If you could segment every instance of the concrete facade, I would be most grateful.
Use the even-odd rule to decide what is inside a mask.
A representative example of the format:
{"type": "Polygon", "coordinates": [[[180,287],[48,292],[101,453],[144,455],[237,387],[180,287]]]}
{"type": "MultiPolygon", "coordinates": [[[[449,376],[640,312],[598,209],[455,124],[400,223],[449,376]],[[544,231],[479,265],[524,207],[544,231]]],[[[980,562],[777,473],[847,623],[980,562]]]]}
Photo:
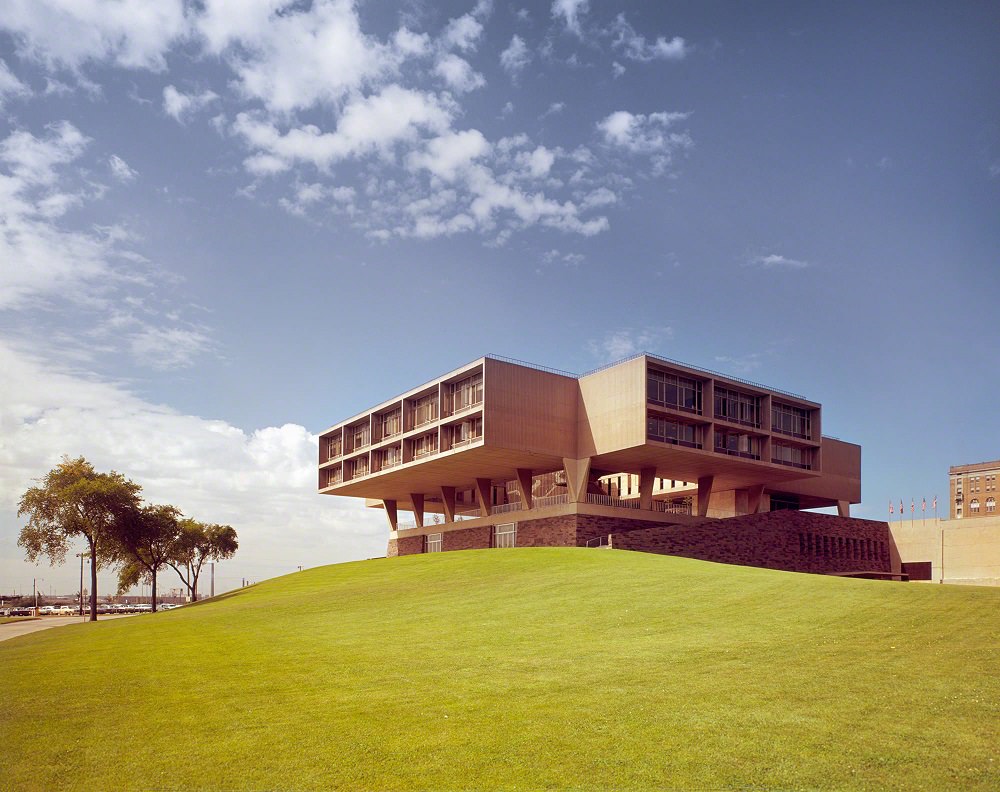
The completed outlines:
{"type": "Polygon", "coordinates": [[[977,519],[947,520],[943,519],[901,520],[888,523],[900,568],[909,575],[910,580],[925,582],[1000,586],[1000,516],[994,515],[977,519]]]}
{"type": "Polygon", "coordinates": [[[804,568],[808,551],[826,560],[814,570],[840,574],[859,570],[828,563],[847,538],[853,543],[873,538],[863,521],[847,521],[831,534],[787,528],[792,518],[759,521],[751,531],[730,518],[832,506],[847,519],[851,503],[860,503],[860,446],[822,435],[822,406],[804,397],[642,353],[579,377],[489,355],[330,427],[319,436],[318,485],[322,494],[365,498],[369,506],[384,509],[389,527],[389,555],[494,546],[570,546],[646,529],[642,542],[653,552],[700,553],[733,563],[756,563],[752,551],[722,550],[721,535],[731,533],[736,544],[764,541],[762,532],[780,530],[789,547],[760,557],[785,559],[783,568],[804,568]],[[709,520],[714,527],[693,529],[709,520]]]}

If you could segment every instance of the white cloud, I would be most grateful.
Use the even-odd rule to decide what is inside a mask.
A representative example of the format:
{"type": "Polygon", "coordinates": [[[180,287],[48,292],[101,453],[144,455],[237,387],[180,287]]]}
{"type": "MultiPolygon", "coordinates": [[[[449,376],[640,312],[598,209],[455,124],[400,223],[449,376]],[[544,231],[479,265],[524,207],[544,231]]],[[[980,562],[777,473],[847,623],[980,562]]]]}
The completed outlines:
{"type": "Polygon", "coordinates": [[[397,34],[393,44],[386,44],[362,33],[357,12],[351,0],[317,0],[309,6],[282,0],[270,0],[249,4],[233,0],[206,0],[204,12],[195,20],[210,52],[220,54],[236,74],[238,87],[245,97],[262,101],[269,110],[284,114],[322,104],[335,104],[351,93],[376,84],[395,70],[404,58],[418,54],[421,48],[412,36],[397,34]]]}
{"type": "Polygon", "coordinates": [[[451,132],[428,141],[423,150],[409,155],[408,164],[415,169],[424,168],[445,181],[453,181],[459,172],[467,169],[473,161],[486,155],[490,149],[490,144],[478,130],[467,130],[457,133],[451,132]]]}
{"type": "Polygon", "coordinates": [[[165,112],[179,122],[183,122],[187,117],[215,101],[219,98],[217,94],[210,90],[194,94],[184,94],[172,85],[168,85],[163,90],[163,106],[165,112]]]}
{"type": "Polygon", "coordinates": [[[188,34],[188,22],[185,17],[183,0],[118,0],[114,2],[100,2],[92,0],[7,0],[0,16],[0,29],[5,29],[14,35],[19,54],[42,62],[51,67],[64,67],[75,71],[88,62],[111,61],[122,67],[163,71],[166,66],[165,55],[175,42],[188,34]]]}
{"type": "Polygon", "coordinates": [[[651,113],[647,115],[631,113],[627,111],[616,111],[597,123],[597,127],[608,145],[622,149],[632,154],[649,155],[652,159],[655,173],[660,173],[669,165],[675,152],[689,149],[694,145],[689,133],[671,131],[672,126],[689,117],[690,113],[668,112],[651,113]]]}
{"type": "Polygon", "coordinates": [[[356,211],[355,205],[356,193],[354,188],[347,186],[342,186],[329,187],[320,183],[299,183],[295,188],[293,198],[280,198],[279,203],[285,210],[294,215],[303,216],[313,207],[323,205],[327,206],[334,211],[352,214],[356,211]]]}
{"type": "Polygon", "coordinates": [[[108,160],[108,164],[114,177],[121,182],[128,182],[134,180],[139,173],[129,166],[123,159],[116,155],[111,155],[108,160]]]}
{"type": "Polygon", "coordinates": [[[579,36],[581,35],[580,16],[589,10],[589,0],[553,0],[551,11],[552,17],[556,19],[562,19],[567,29],[579,36]]]}
{"type": "Polygon", "coordinates": [[[294,128],[283,134],[269,121],[244,113],[238,115],[233,128],[256,153],[245,163],[251,172],[259,174],[273,173],[287,169],[297,162],[305,162],[325,169],[335,162],[351,157],[360,157],[377,151],[386,154],[400,141],[416,139],[421,130],[440,133],[449,127],[453,110],[433,94],[414,91],[392,84],[376,95],[351,101],[344,109],[335,132],[323,132],[313,124],[294,128]]]}
{"type": "Polygon", "coordinates": [[[141,365],[156,370],[170,370],[189,367],[201,356],[212,348],[211,340],[205,333],[197,329],[177,327],[163,327],[145,326],[130,340],[130,353],[141,365]]]}
{"type": "Polygon", "coordinates": [[[626,73],[626,69],[623,65],[616,61],[612,63],[613,76],[617,79],[626,73]]]}
{"type": "Polygon", "coordinates": [[[4,60],[0,59],[0,108],[2,108],[6,99],[10,97],[21,97],[31,95],[31,90],[12,73],[4,60]]]}
{"type": "MultiPolygon", "coordinates": [[[[117,469],[143,486],[147,501],[174,504],[186,514],[202,520],[232,524],[238,532],[241,548],[229,569],[249,569],[256,578],[293,570],[296,564],[326,563],[383,554],[387,537],[384,516],[351,500],[321,497],[316,494],[316,436],[300,425],[270,426],[247,432],[226,422],[184,414],[147,401],[118,385],[0,341],[0,433],[0,521],[5,532],[17,533],[16,500],[32,482],[58,462],[61,455],[84,455],[100,470],[117,469]]],[[[8,581],[34,574],[18,556],[0,559],[0,577],[8,581]]],[[[63,572],[68,584],[74,578],[71,566],[63,572]]],[[[60,571],[52,571],[45,578],[58,577],[60,571]]]]}
{"type": "Polygon", "coordinates": [[[501,65],[504,70],[513,77],[517,77],[530,62],[531,56],[523,39],[519,36],[515,34],[512,38],[507,48],[501,53],[500,58],[501,65]]]}
{"type": "Polygon", "coordinates": [[[541,178],[548,175],[555,161],[555,156],[552,151],[543,146],[539,146],[529,153],[524,153],[522,161],[533,178],[541,178]]]}
{"type": "Polygon", "coordinates": [[[454,48],[463,51],[475,51],[483,31],[483,25],[477,20],[473,14],[466,14],[450,20],[441,37],[442,44],[447,48],[454,48]]]}
{"type": "Polygon", "coordinates": [[[619,14],[612,26],[611,31],[614,36],[612,46],[621,50],[627,58],[638,61],[650,61],[655,59],[670,60],[681,60],[685,58],[689,50],[684,39],[676,36],[669,40],[661,36],[649,44],[644,37],[638,34],[627,21],[624,14],[619,14]]]}
{"type": "Polygon", "coordinates": [[[727,356],[716,356],[715,361],[720,364],[720,367],[724,367],[743,375],[749,374],[760,367],[762,362],[760,353],[752,353],[741,357],[727,356]]]}
{"type": "Polygon", "coordinates": [[[620,360],[645,351],[652,352],[652,348],[662,341],[671,339],[674,331],[669,327],[639,329],[625,328],[609,332],[601,339],[588,342],[587,347],[591,354],[599,358],[603,362],[610,362],[620,360]]]}
{"type": "Polygon", "coordinates": [[[444,79],[447,85],[454,91],[458,93],[465,93],[485,85],[485,80],[482,75],[474,71],[468,62],[462,58],[452,53],[448,53],[439,58],[435,67],[435,72],[444,79]]]}
{"type": "Polygon", "coordinates": [[[757,255],[748,262],[748,266],[758,266],[767,269],[775,268],[794,269],[801,269],[809,267],[810,263],[804,260],[794,259],[778,254],[757,255]]]}

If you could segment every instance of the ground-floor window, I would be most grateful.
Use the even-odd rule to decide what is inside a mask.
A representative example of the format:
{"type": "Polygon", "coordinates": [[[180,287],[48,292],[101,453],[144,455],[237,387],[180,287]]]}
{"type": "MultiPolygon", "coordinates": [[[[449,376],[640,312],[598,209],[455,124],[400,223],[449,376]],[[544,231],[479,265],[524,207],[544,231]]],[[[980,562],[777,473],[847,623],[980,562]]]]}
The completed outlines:
{"type": "Polygon", "coordinates": [[[424,540],[424,552],[426,553],[442,551],[442,533],[426,534],[424,540]]]}
{"type": "Polygon", "coordinates": [[[516,523],[496,525],[493,530],[493,547],[498,548],[512,548],[516,546],[516,523]]]}

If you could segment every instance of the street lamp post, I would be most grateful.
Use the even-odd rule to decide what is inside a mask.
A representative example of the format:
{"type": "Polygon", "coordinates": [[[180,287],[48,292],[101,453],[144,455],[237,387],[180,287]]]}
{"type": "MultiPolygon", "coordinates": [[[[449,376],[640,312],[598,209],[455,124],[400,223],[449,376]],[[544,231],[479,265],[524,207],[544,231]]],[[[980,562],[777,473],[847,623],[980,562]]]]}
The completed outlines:
{"type": "Polygon", "coordinates": [[[76,556],[80,558],[80,577],[79,600],[79,614],[83,617],[83,581],[84,561],[85,553],[77,553],[76,556]]]}
{"type": "Polygon", "coordinates": [[[33,578],[33,589],[34,611],[34,616],[38,617],[38,598],[37,583],[44,582],[44,579],[37,578],[33,578]]]}

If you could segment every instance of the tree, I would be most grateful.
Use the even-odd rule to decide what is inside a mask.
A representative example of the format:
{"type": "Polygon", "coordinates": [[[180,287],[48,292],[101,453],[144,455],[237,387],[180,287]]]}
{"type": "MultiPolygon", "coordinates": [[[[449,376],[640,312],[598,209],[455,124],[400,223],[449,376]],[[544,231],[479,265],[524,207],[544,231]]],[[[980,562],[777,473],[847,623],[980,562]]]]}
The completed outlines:
{"type": "Polygon", "coordinates": [[[116,538],[121,552],[118,594],[124,593],[128,589],[141,582],[151,584],[152,612],[157,610],[156,594],[157,572],[166,565],[180,533],[180,510],[168,505],[148,505],[128,513],[118,522],[116,538]]]}
{"type": "Polygon", "coordinates": [[[117,472],[99,473],[82,457],[71,459],[64,456],[59,464],[24,493],[19,502],[18,516],[28,516],[28,523],[19,534],[18,545],[25,549],[28,560],[34,562],[42,555],[47,556],[52,564],[64,562],[70,539],[81,536],[89,546],[91,562],[90,620],[97,621],[97,575],[99,568],[117,563],[121,553],[116,538],[117,525],[124,515],[139,508],[141,487],[117,472]]]}
{"type": "Polygon", "coordinates": [[[197,589],[199,576],[205,563],[231,558],[238,549],[237,532],[229,525],[209,524],[187,518],[180,521],[180,530],[167,562],[177,573],[188,590],[191,601],[197,601],[198,597],[197,589]]]}

